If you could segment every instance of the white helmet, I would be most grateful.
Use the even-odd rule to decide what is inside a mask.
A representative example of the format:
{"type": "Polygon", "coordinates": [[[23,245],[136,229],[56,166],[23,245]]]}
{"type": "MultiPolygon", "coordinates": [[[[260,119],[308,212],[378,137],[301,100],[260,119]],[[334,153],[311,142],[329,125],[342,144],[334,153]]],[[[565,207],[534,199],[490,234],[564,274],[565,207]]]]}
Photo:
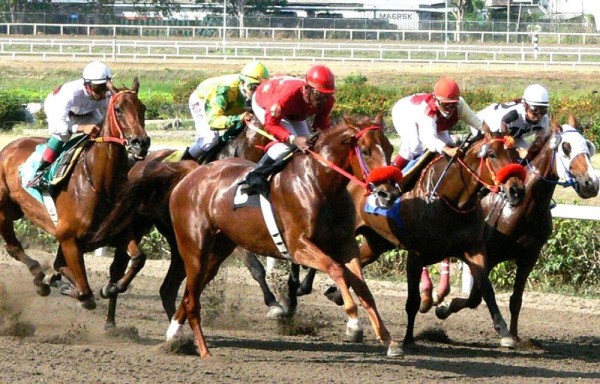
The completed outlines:
{"type": "Polygon", "coordinates": [[[83,78],[86,83],[97,84],[103,84],[111,79],[111,74],[110,70],[107,65],[101,62],[97,61],[93,61],[86,65],[83,71],[83,78]]]}
{"type": "Polygon", "coordinates": [[[549,95],[547,90],[542,86],[538,84],[529,85],[525,90],[522,98],[524,102],[531,106],[536,106],[549,107],[549,95]]]}

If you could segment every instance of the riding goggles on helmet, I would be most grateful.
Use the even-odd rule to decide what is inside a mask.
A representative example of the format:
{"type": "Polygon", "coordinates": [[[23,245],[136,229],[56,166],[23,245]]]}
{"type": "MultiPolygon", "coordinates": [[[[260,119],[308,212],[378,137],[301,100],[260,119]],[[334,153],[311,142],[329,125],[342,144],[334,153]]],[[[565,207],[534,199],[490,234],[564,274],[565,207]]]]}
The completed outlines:
{"type": "Polygon", "coordinates": [[[542,116],[546,115],[548,112],[548,107],[544,106],[542,106],[528,105],[527,110],[533,114],[533,115],[542,116]]]}

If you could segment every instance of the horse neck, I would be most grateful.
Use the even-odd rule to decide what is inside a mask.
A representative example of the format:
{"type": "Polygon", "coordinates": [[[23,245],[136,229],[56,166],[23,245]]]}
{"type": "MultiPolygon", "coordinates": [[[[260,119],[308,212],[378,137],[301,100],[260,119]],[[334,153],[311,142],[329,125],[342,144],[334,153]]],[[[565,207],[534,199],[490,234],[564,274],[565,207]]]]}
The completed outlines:
{"type": "MultiPolygon", "coordinates": [[[[482,184],[469,172],[459,163],[456,160],[449,168],[444,177],[440,182],[435,194],[453,208],[459,210],[467,210],[473,207],[476,203],[478,199],[477,192],[482,188],[482,184]]],[[[435,191],[432,190],[442,175],[443,170],[446,168],[447,163],[439,162],[441,157],[434,159],[440,163],[437,165],[431,163],[427,178],[421,178],[421,192],[428,196],[435,191]]],[[[465,162],[469,167],[477,172],[478,167],[473,166],[473,160],[466,159],[465,162]]]]}
{"type": "Polygon", "coordinates": [[[525,186],[526,190],[525,199],[522,205],[529,205],[534,204],[541,207],[548,207],[555,189],[558,178],[556,167],[557,167],[555,155],[555,151],[546,144],[538,154],[531,162],[528,167],[529,175],[525,186]]]}

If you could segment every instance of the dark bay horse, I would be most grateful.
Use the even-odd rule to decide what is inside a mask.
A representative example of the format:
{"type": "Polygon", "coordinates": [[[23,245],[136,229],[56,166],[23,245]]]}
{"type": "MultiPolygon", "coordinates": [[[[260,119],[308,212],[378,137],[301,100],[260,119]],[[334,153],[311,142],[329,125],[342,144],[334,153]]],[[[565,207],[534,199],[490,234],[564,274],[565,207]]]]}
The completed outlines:
{"type": "MultiPolygon", "coordinates": [[[[485,269],[490,270],[500,263],[507,260],[516,260],[516,274],[509,306],[511,314],[510,333],[519,341],[518,324],[523,294],[528,277],[537,261],[543,246],[551,235],[552,229],[551,200],[556,186],[573,187],[579,196],[584,199],[598,196],[599,182],[589,158],[596,152],[592,144],[577,130],[578,124],[574,116],[569,116],[569,123],[561,126],[552,119],[552,130],[534,142],[529,152],[535,155],[527,165],[528,172],[524,202],[518,206],[506,205],[502,197],[492,193],[481,200],[486,219],[485,238],[487,246],[487,261],[485,269]]],[[[478,286],[474,286],[468,298],[453,298],[449,305],[436,307],[436,315],[443,319],[464,308],[476,308],[480,303],[483,296],[478,286]]]]}
{"type": "MultiPolygon", "coordinates": [[[[44,230],[57,238],[60,246],[53,268],[75,285],[61,292],[78,299],[84,308],[93,309],[96,305],[92,291],[88,283],[83,256],[85,252],[91,251],[104,244],[90,241],[93,234],[105,217],[111,206],[115,204],[117,194],[127,179],[128,165],[128,156],[138,159],[144,159],[150,145],[150,140],[145,130],[145,107],[138,97],[139,83],[136,77],[131,89],[117,89],[109,82],[109,88],[112,92],[105,120],[98,138],[90,138],[76,164],[69,180],[58,185],[53,192],[58,218],[56,226],[43,205],[20,186],[19,166],[24,163],[38,145],[44,142],[44,138],[23,138],[10,143],[0,153],[0,234],[6,242],[6,249],[11,256],[26,265],[34,276],[34,284],[39,294],[43,296],[50,294],[50,288],[39,263],[28,256],[16,236],[13,222],[25,216],[44,230]]],[[[124,239],[124,245],[129,241],[124,239]]]]}
{"type": "MultiPolygon", "coordinates": [[[[331,164],[357,173],[353,158],[361,142],[366,140],[368,135],[358,127],[346,123],[322,133],[314,147],[314,153],[295,155],[284,170],[274,176],[271,181],[271,195],[273,210],[291,261],[326,272],[340,288],[348,317],[347,332],[353,333],[360,328],[356,304],[348,290],[351,286],[367,312],[378,339],[386,346],[388,355],[401,355],[402,351],[384,326],[371,293],[364,280],[359,260],[359,249],[354,237],[354,206],[346,187],[349,179],[331,169],[331,164]]],[[[167,337],[172,338],[180,334],[182,325],[189,320],[202,359],[210,355],[201,327],[200,296],[205,286],[215,277],[221,264],[238,245],[253,252],[278,258],[285,258],[276,246],[266,226],[259,208],[249,207],[234,209],[233,202],[238,183],[253,165],[243,159],[225,159],[195,169],[176,185],[171,196],[170,209],[178,247],[185,266],[187,279],[184,297],[167,332],[167,337]]],[[[385,155],[379,146],[362,150],[380,158],[379,165],[386,165],[385,155]]]]}

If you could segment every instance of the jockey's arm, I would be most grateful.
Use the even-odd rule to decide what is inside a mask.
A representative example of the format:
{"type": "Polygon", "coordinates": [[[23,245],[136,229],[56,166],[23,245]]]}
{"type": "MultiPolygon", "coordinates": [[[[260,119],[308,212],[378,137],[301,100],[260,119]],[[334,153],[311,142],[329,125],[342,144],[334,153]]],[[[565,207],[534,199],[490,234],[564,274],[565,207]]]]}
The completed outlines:
{"type": "Polygon", "coordinates": [[[214,94],[213,96],[208,99],[208,103],[206,110],[207,114],[206,118],[211,130],[222,130],[234,127],[249,118],[250,113],[246,112],[242,112],[241,114],[230,114],[227,110],[228,105],[226,93],[219,92],[214,94]]]}
{"type": "Polygon", "coordinates": [[[459,119],[467,124],[471,127],[479,131],[482,131],[483,122],[470,107],[464,100],[461,96],[459,103],[457,112],[459,119]]]}
{"type": "Polygon", "coordinates": [[[281,125],[281,122],[284,117],[281,106],[278,104],[272,104],[269,108],[265,109],[265,117],[264,126],[267,132],[273,135],[278,141],[283,142],[288,142],[291,135],[286,128],[281,125]]]}
{"type": "Polygon", "coordinates": [[[429,116],[424,115],[419,118],[417,122],[419,134],[420,139],[423,146],[430,151],[438,153],[443,153],[445,147],[449,147],[449,145],[452,141],[450,135],[439,135],[437,131],[437,125],[435,121],[429,116]],[[449,142],[444,141],[445,139],[449,142]]]}

